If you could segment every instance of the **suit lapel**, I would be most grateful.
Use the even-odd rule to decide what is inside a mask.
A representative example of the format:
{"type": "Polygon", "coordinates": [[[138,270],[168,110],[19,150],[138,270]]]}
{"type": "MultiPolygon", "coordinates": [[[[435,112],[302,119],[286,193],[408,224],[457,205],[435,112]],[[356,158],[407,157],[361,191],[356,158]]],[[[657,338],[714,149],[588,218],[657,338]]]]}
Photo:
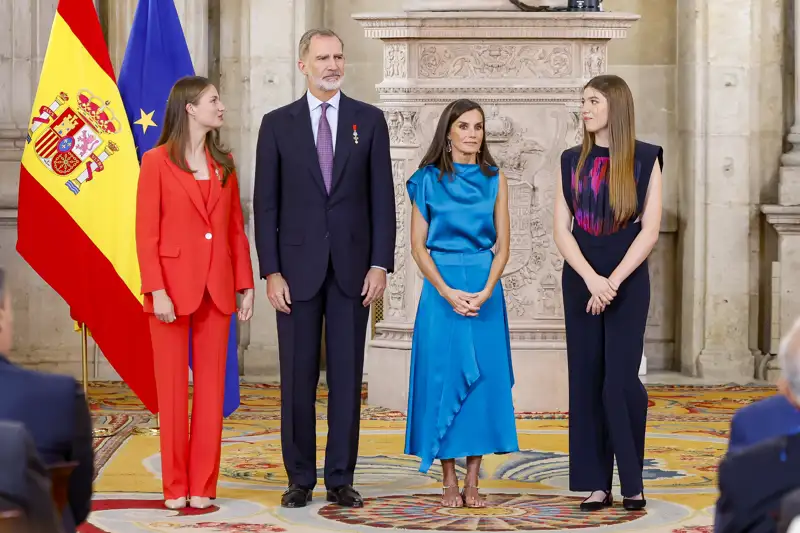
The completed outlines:
{"type": "Polygon", "coordinates": [[[167,159],[167,164],[173,175],[178,181],[187,193],[190,199],[207,224],[210,224],[208,213],[207,209],[203,202],[201,193],[193,174],[184,171],[177,167],[171,160],[167,159]]]}
{"type": "Polygon", "coordinates": [[[293,138],[298,142],[300,150],[313,176],[315,181],[323,194],[327,196],[324,181],[320,167],[311,122],[310,111],[305,93],[296,103],[292,113],[294,116],[294,133],[293,138]]]}
{"type": "Polygon", "coordinates": [[[340,181],[342,173],[354,144],[353,131],[353,125],[355,124],[356,112],[352,100],[340,92],[337,133],[331,189],[331,195],[340,181]]]}
{"type": "Polygon", "coordinates": [[[221,195],[222,190],[221,181],[223,170],[213,159],[207,149],[206,154],[207,164],[209,169],[210,191],[207,207],[207,212],[211,214],[221,195]]]}

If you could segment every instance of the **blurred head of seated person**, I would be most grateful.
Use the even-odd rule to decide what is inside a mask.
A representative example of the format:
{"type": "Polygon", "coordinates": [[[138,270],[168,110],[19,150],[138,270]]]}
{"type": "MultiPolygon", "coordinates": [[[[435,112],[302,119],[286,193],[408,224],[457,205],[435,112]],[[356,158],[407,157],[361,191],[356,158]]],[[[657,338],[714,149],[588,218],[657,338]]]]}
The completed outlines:
{"type": "Polygon", "coordinates": [[[777,529],[778,533],[800,533],[800,489],[796,489],[782,498],[781,503],[778,528],[777,529]]]}
{"type": "Polygon", "coordinates": [[[781,377],[777,383],[779,394],[754,403],[737,411],[732,420],[729,445],[729,451],[735,451],[770,438],[788,434],[800,430],[800,319],[798,319],[781,341],[778,355],[782,371],[781,377]]]}
{"type": "MultiPolygon", "coordinates": [[[[15,533],[61,533],[63,530],[51,497],[51,485],[47,471],[40,459],[32,439],[22,423],[8,421],[0,421],[0,485],[0,512],[19,511],[19,517],[7,518],[13,524],[15,533]]],[[[4,531],[2,522],[0,522],[0,531],[4,531]]]]}
{"type": "Polygon", "coordinates": [[[72,533],[87,518],[90,511],[94,471],[93,458],[91,421],[86,400],[82,390],[73,377],[39,372],[23,368],[12,363],[7,356],[12,347],[13,319],[12,300],[6,272],[0,267],[0,421],[13,421],[23,425],[32,439],[40,458],[46,467],[72,462],[78,463],[69,477],[67,494],[68,502],[66,508],[58,510],[63,518],[63,529],[65,533],[72,533]]]}

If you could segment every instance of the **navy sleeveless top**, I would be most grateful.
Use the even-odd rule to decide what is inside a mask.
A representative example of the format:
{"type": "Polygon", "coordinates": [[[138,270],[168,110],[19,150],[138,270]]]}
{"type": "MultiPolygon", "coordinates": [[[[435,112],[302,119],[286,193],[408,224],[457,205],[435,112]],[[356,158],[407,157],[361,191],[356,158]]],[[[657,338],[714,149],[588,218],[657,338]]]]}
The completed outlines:
{"type": "Polygon", "coordinates": [[[663,149],[659,146],[636,140],[634,157],[634,176],[637,192],[637,210],[629,220],[621,224],[617,223],[610,202],[608,180],[608,171],[610,163],[608,147],[593,146],[582,168],[581,175],[576,180],[575,173],[581,151],[580,145],[565,150],[562,154],[561,163],[562,185],[565,199],[578,226],[590,235],[599,236],[610,235],[626,227],[628,223],[639,218],[643,209],[651,174],[656,160],[663,171],[663,149]]]}

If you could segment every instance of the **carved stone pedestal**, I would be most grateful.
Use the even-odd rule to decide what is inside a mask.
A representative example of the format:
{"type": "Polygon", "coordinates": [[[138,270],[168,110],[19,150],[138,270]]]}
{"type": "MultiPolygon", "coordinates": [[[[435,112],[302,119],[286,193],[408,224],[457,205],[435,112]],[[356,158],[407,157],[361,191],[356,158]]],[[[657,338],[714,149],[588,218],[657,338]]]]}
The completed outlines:
{"type": "MultiPolygon", "coordinates": [[[[773,263],[772,296],[771,344],[768,356],[762,363],[759,377],[774,382],[779,376],[781,369],[776,355],[781,337],[787,333],[793,324],[800,316],[800,255],[800,205],[766,205],[761,208],[768,222],[778,232],[778,261],[773,263]]],[[[800,176],[800,167],[789,167],[788,172],[800,176]]],[[[785,166],[781,171],[781,179],[783,182],[787,170],[785,166]]]]}
{"type": "Polygon", "coordinates": [[[376,335],[369,348],[369,403],[404,411],[406,407],[413,325],[423,280],[409,252],[410,203],[405,188],[406,179],[413,173],[431,141],[439,115],[450,100],[470,97],[485,106],[488,148],[508,178],[511,219],[511,256],[503,278],[510,323],[510,332],[516,381],[514,396],[517,411],[566,411],[568,406],[565,337],[560,281],[563,262],[552,240],[553,203],[560,172],[560,153],[581,141],[579,109],[584,82],[606,70],[606,52],[608,40],[623,37],[639,15],[619,13],[528,13],[485,10],[353,15],[365,27],[366,36],[384,41],[384,79],[377,88],[390,130],[398,225],[394,273],[390,279],[385,298],[383,320],[376,325],[376,335]]]}

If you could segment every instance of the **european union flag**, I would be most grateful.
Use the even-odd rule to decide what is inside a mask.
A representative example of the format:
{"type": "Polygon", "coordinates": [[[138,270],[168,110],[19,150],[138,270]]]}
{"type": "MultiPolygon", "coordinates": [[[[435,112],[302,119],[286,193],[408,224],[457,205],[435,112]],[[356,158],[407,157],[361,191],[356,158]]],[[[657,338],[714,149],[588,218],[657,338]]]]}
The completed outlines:
{"type": "MultiPolygon", "coordinates": [[[[194,75],[194,69],[181,24],[173,0],[139,0],[119,77],[118,85],[125,109],[131,126],[139,160],[145,152],[154,147],[159,138],[167,101],[171,88],[182,77],[194,75]]],[[[233,413],[240,405],[238,366],[236,318],[235,313],[231,318],[226,367],[224,403],[223,411],[225,418],[233,413]]],[[[189,364],[192,365],[191,333],[190,329],[190,345],[189,364]]]]}

